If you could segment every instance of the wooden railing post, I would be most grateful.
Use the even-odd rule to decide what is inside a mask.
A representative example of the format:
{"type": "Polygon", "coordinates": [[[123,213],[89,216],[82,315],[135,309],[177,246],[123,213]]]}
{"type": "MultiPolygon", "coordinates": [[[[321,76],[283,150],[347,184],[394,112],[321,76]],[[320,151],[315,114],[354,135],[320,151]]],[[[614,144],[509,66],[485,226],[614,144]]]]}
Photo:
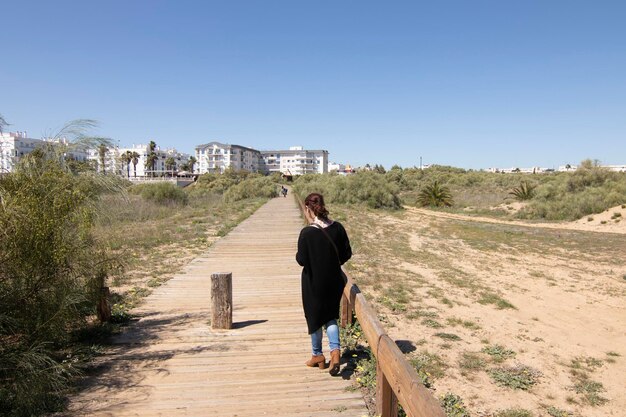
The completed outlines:
{"type": "Polygon", "coordinates": [[[112,310],[111,312],[110,294],[111,296],[109,287],[102,287],[100,290],[100,298],[99,302],[97,306],[97,316],[101,323],[109,322],[111,320],[112,310]]]}
{"type": "Polygon", "coordinates": [[[351,324],[352,312],[352,307],[350,304],[350,300],[345,295],[342,295],[341,306],[341,327],[344,328],[351,324]]]}
{"type": "Polygon", "coordinates": [[[377,363],[376,378],[377,376],[376,395],[376,401],[377,415],[384,417],[397,417],[398,413],[398,406],[397,398],[392,389],[379,363],[377,363]]]}
{"type": "Polygon", "coordinates": [[[212,315],[211,324],[213,329],[232,329],[232,273],[213,273],[211,276],[211,299],[212,315]]]}

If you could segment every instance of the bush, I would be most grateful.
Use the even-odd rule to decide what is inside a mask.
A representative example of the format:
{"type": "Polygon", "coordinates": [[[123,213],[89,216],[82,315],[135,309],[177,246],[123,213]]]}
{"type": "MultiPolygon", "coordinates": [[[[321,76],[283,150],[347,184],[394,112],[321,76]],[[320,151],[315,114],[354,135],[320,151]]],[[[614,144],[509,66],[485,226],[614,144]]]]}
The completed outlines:
{"type": "Polygon", "coordinates": [[[224,194],[224,199],[226,202],[230,202],[242,200],[250,198],[270,198],[278,196],[277,184],[269,177],[253,176],[254,177],[247,178],[235,185],[232,185],[224,194]]]}
{"type": "Polygon", "coordinates": [[[436,181],[431,184],[424,186],[420,192],[417,201],[421,206],[444,207],[448,207],[452,206],[453,202],[450,191],[448,187],[442,186],[436,181]]]}
{"type": "Polygon", "coordinates": [[[386,179],[385,175],[369,171],[365,171],[352,175],[346,176],[322,174],[307,175],[301,176],[294,182],[294,190],[303,198],[310,193],[317,192],[324,196],[326,203],[357,204],[365,204],[371,208],[380,208],[399,209],[401,205],[399,195],[399,187],[386,179]]]}
{"type": "Polygon", "coordinates": [[[86,316],[94,314],[103,282],[113,265],[90,234],[95,217],[95,204],[99,194],[109,186],[107,177],[91,175],[73,175],[54,155],[42,150],[32,153],[20,161],[14,173],[0,176],[0,414],[14,416],[39,414],[62,407],[60,395],[67,385],[69,378],[78,371],[72,361],[65,361],[61,350],[69,340],[72,332],[84,325],[86,316]]]}
{"type": "Polygon", "coordinates": [[[172,183],[166,182],[156,182],[158,183],[142,184],[133,186],[130,190],[132,193],[141,195],[146,200],[155,202],[159,204],[177,204],[186,205],[188,201],[188,196],[183,189],[172,183]]]}

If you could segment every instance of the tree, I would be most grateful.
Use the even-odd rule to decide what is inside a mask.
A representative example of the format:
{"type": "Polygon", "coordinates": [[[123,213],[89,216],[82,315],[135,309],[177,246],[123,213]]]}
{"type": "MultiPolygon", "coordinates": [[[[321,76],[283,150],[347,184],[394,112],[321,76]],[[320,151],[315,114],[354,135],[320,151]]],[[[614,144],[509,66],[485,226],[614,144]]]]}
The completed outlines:
{"type": "Polygon", "coordinates": [[[132,156],[132,152],[130,151],[126,151],[126,152],[122,154],[120,158],[122,162],[123,162],[126,164],[127,168],[127,178],[131,177],[130,176],[130,164],[133,158],[132,156]]]}
{"type": "Polygon", "coordinates": [[[145,163],[145,168],[150,169],[151,172],[152,170],[152,176],[154,176],[155,166],[156,163],[158,159],[158,157],[155,151],[156,147],[156,143],[154,141],[150,141],[149,146],[149,150],[145,163]]]}
{"type": "Polygon", "coordinates": [[[165,163],[166,170],[175,170],[176,166],[176,162],[174,158],[170,156],[166,158],[165,163]]]}
{"type": "Polygon", "coordinates": [[[417,201],[421,206],[448,207],[453,205],[453,201],[448,187],[440,185],[438,181],[434,181],[432,184],[424,186],[418,196],[417,201]]]}
{"type": "Polygon", "coordinates": [[[106,158],[106,154],[108,150],[107,146],[104,144],[100,144],[98,147],[98,151],[100,163],[102,168],[102,173],[106,175],[106,167],[105,162],[106,158]]]}
{"type": "Polygon", "coordinates": [[[189,161],[188,159],[189,170],[192,174],[194,171],[194,166],[197,162],[197,160],[194,156],[190,156],[189,161]]]}
{"type": "Polygon", "coordinates": [[[133,163],[134,171],[134,176],[136,179],[136,167],[139,161],[140,154],[135,151],[133,151],[130,156],[131,156],[131,162],[133,163]]]}
{"type": "Polygon", "coordinates": [[[374,168],[373,166],[373,171],[378,173],[381,174],[385,174],[386,172],[385,168],[381,165],[375,164],[374,168]]]}

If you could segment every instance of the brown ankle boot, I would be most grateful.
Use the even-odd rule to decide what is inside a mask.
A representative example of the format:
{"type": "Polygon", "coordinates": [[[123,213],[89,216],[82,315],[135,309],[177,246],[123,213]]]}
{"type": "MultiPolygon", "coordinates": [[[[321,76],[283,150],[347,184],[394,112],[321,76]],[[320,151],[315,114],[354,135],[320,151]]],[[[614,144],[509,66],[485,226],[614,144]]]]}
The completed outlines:
{"type": "Polygon", "coordinates": [[[334,349],[336,350],[331,351],[331,358],[329,366],[329,371],[330,375],[335,376],[339,374],[340,368],[340,350],[338,349],[334,349]]]}
{"type": "Polygon", "coordinates": [[[323,354],[321,355],[313,355],[306,363],[307,366],[312,367],[318,366],[321,369],[325,369],[326,365],[325,358],[323,354]]]}

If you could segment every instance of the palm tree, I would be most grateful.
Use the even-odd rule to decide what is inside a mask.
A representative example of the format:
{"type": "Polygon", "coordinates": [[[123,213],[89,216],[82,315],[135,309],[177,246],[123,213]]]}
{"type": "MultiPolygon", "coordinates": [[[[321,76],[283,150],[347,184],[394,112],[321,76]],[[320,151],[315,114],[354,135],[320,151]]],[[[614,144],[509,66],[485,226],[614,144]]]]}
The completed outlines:
{"type": "Polygon", "coordinates": [[[197,160],[194,156],[190,156],[189,161],[188,159],[189,170],[192,174],[194,171],[194,165],[196,164],[197,160]]]}
{"type": "Polygon", "coordinates": [[[170,156],[165,160],[165,164],[166,170],[175,170],[176,166],[176,162],[174,158],[170,156]]]}
{"type": "Polygon", "coordinates": [[[133,163],[134,171],[134,176],[136,179],[136,167],[139,161],[140,154],[135,151],[133,151],[130,156],[131,156],[131,162],[133,163]]]}
{"type": "Polygon", "coordinates": [[[447,207],[452,206],[453,202],[449,188],[441,185],[436,181],[431,184],[423,187],[418,196],[417,201],[421,206],[430,206],[441,207],[445,206],[447,207]]]}
{"type": "Polygon", "coordinates": [[[130,164],[133,158],[132,156],[132,152],[130,151],[126,151],[126,152],[122,154],[120,158],[127,166],[127,176],[129,179],[130,175],[130,164]]]}
{"type": "Polygon", "coordinates": [[[534,197],[536,185],[530,184],[526,181],[522,181],[519,187],[514,187],[509,194],[513,195],[518,201],[523,201],[532,199],[534,197]]]}
{"type": "Polygon", "coordinates": [[[106,174],[105,160],[108,149],[105,144],[99,144],[98,149],[99,157],[102,168],[102,174],[106,174]]]}
{"type": "Polygon", "coordinates": [[[158,158],[155,151],[156,147],[156,143],[154,141],[150,141],[149,146],[149,150],[145,163],[145,167],[150,169],[152,172],[152,176],[154,176],[155,165],[158,158]]]}

